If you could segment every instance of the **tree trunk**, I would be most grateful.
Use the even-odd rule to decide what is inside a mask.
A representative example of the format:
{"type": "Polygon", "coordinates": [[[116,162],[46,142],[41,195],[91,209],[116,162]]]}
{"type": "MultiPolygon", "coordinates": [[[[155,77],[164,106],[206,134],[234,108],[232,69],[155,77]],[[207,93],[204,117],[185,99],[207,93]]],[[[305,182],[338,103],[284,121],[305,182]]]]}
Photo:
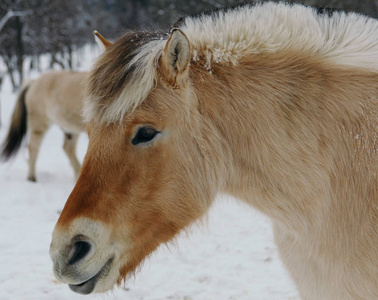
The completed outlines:
{"type": "Polygon", "coordinates": [[[17,85],[14,78],[13,71],[14,71],[12,66],[11,57],[10,57],[6,56],[8,57],[3,57],[4,62],[7,68],[8,73],[11,81],[13,91],[14,93],[17,89],[17,85]]]}
{"type": "Polygon", "coordinates": [[[24,48],[22,36],[23,23],[21,21],[20,17],[16,16],[16,27],[17,33],[16,42],[17,48],[16,46],[17,52],[17,68],[19,75],[19,82],[18,86],[21,86],[24,76],[23,70],[24,54],[24,48]]]}
{"type": "Polygon", "coordinates": [[[55,52],[51,54],[50,68],[53,68],[54,64],[58,64],[64,71],[65,67],[65,66],[63,62],[57,59],[56,55],[58,54],[55,52]]]}
{"type": "Polygon", "coordinates": [[[73,68],[73,56],[72,45],[69,44],[67,47],[68,49],[68,65],[70,70],[74,69],[73,68]]]}
{"type": "MultiPolygon", "coordinates": [[[[2,126],[2,120],[1,113],[2,115],[1,104],[1,97],[0,100],[0,130],[2,126]]],[[[3,74],[1,72],[0,77],[0,96],[1,94],[2,82],[3,78],[3,74]]]]}

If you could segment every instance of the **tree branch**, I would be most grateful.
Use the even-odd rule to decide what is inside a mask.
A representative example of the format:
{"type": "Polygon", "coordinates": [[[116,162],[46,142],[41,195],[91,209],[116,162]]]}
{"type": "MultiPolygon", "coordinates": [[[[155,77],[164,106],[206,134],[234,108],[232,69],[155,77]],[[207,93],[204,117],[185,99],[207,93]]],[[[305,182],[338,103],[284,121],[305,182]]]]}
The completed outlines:
{"type": "Polygon", "coordinates": [[[9,10],[5,16],[1,19],[0,24],[0,32],[1,32],[6,23],[13,17],[20,17],[28,15],[31,12],[29,11],[15,11],[9,10]]]}

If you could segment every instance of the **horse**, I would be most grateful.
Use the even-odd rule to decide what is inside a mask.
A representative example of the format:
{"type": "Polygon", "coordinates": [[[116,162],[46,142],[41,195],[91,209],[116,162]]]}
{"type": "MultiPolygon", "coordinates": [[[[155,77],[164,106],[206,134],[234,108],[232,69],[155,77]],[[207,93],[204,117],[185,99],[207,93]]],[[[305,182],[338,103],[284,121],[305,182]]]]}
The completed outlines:
{"type": "Polygon", "coordinates": [[[80,175],[54,228],[50,249],[55,277],[75,292],[83,294],[106,292],[134,275],[140,264],[161,244],[171,241],[179,232],[205,216],[218,193],[226,193],[249,204],[269,217],[272,222],[275,242],[284,265],[293,279],[302,299],[378,299],[378,80],[378,21],[362,15],[342,12],[322,13],[311,7],[293,4],[267,2],[262,4],[242,6],[186,17],[167,33],[150,31],[128,32],[113,43],[97,38],[105,50],[94,65],[86,81],[83,113],[89,136],[89,144],[80,175]]]}
{"type": "Polygon", "coordinates": [[[38,79],[32,79],[23,83],[17,98],[7,137],[3,143],[0,158],[5,162],[16,155],[28,130],[30,133],[30,138],[28,144],[29,157],[28,166],[29,167],[27,179],[34,182],[36,181],[36,176],[35,172],[37,156],[43,139],[50,126],[54,123],[61,127],[64,133],[64,141],[63,148],[68,157],[77,179],[78,177],[81,165],[75,154],[77,141],[81,132],[85,132],[85,126],[82,120],[81,113],[81,109],[83,100],[82,91],[82,84],[87,73],[83,72],[63,71],[53,71],[42,74],[38,79]]]}

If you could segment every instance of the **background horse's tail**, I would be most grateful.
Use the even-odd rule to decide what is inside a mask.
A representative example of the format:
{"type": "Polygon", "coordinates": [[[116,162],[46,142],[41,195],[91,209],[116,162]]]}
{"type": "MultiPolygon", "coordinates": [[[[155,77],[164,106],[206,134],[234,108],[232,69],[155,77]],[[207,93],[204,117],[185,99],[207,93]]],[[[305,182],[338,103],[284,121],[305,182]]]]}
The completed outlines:
{"type": "Polygon", "coordinates": [[[1,152],[0,157],[1,160],[8,160],[15,155],[18,151],[20,147],[27,130],[27,113],[25,101],[25,98],[27,91],[34,80],[28,80],[22,84],[17,100],[15,108],[13,113],[11,122],[8,134],[1,148],[1,152]]]}

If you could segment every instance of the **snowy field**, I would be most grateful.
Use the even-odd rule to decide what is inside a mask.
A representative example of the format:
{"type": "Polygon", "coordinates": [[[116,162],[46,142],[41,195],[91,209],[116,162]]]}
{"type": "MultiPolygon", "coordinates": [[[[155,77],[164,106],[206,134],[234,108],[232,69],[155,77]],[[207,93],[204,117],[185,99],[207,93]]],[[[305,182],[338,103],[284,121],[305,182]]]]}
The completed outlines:
{"type": "MultiPolygon", "coordinates": [[[[140,272],[122,288],[117,288],[104,295],[81,296],[70,291],[68,287],[56,281],[52,273],[52,263],[48,253],[52,230],[68,196],[74,185],[74,178],[72,170],[62,148],[64,134],[54,125],[49,131],[42,145],[37,165],[37,184],[26,181],[28,151],[24,146],[14,160],[0,166],[0,300],[11,300],[31,299],[35,300],[92,299],[100,299],[189,300],[221,300],[225,299],[266,300],[278,300],[299,299],[293,284],[281,263],[275,246],[269,220],[251,208],[229,197],[220,195],[209,213],[207,225],[193,226],[187,233],[183,234],[171,245],[163,246],[145,262],[140,272]]],[[[0,93],[1,115],[0,141],[4,140],[17,95],[13,93],[7,78],[0,93]]],[[[85,154],[88,138],[83,134],[80,139],[77,151],[81,161],[85,154]]],[[[80,69],[89,69],[90,59],[80,69]]],[[[94,57],[90,54],[84,57],[94,57]]]]}

